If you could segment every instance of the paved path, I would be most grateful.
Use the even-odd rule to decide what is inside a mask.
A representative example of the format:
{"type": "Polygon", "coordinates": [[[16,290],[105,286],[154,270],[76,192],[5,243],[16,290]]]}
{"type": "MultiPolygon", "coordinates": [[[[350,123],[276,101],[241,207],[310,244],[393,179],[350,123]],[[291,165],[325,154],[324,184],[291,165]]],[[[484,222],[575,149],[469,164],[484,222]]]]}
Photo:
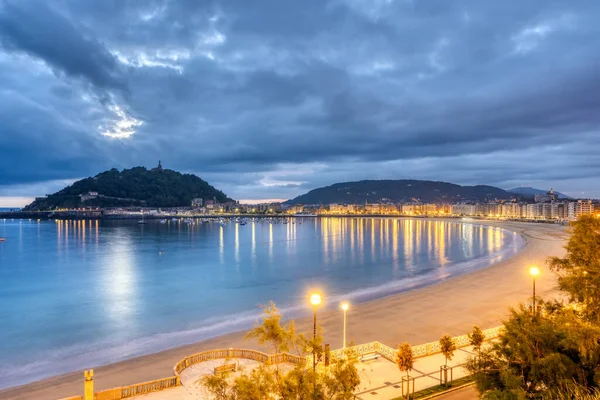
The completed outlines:
{"type": "MultiPolygon", "coordinates": [[[[357,366],[361,377],[361,383],[356,393],[358,400],[384,400],[396,398],[402,395],[402,375],[395,364],[379,356],[377,360],[363,363],[359,362],[357,366]]],[[[177,399],[186,400],[208,400],[213,399],[198,382],[201,377],[212,374],[215,366],[224,364],[225,360],[213,360],[195,365],[183,371],[181,376],[182,386],[133,398],[147,400],[173,400],[177,399]]],[[[445,362],[443,354],[437,354],[415,360],[414,369],[410,375],[414,380],[414,390],[418,391],[439,384],[440,368],[445,362]]],[[[460,366],[473,354],[471,346],[456,350],[452,360],[447,363],[452,371],[452,377],[456,379],[466,376],[466,371],[460,366]]],[[[255,361],[245,360],[236,360],[241,367],[239,371],[231,375],[231,379],[256,367],[260,364],[255,361]]],[[[292,368],[292,366],[283,364],[280,368],[292,368]]],[[[450,399],[458,400],[464,397],[450,397],[450,399]]],[[[477,399],[471,396],[463,399],[477,399]]],[[[471,395],[467,390],[465,396],[471,395]]]]}
{"type": "MultiPolygon", "coordinates": [[[[361,383],[359,389],[356,393],[357,397],[363,400],[392,399],[402,395],[402,375],[395,364],[381,358],[367,365],[360,364],[358,365],[361,376],[361,383]]],[[[420,358],[415,360],[414,368],[410,375],[414,380],[414,392],[419,391],[440,384],[440,366],[445,364],[445,360],[443,354],[438,354],[420,358]]],[[[450,380],[450,373],[454,379],[458,379],[467,375],[466,370],[461,367],[473,353],[471,347],[465,347],[456,351],[452,360],[448,362],[448,367],[452,367],[448,377],[450,380]]]]}

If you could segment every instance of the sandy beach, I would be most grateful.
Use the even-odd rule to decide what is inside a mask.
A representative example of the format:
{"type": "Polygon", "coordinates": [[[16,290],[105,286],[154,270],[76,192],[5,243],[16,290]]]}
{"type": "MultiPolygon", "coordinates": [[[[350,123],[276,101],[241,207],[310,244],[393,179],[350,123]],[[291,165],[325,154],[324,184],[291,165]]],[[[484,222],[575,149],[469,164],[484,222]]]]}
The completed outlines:
{"type": "MultiPolygon", "coordinates": [[[[475,325],[487,328],[499,325],[507,312],[507,307],[527,301],[531,295],[531,278],[527,272],[530,265],[540,266],[541,273],[536,283],[537,295],[548,298],[556,294],[556,280],[546,266],[545,260],[549,256],[565,254],[563,248],[567,235],[566,228],[558,225],[509,222],[472,222],[497,226],[520,233],[527,241],[526,247],[513,257],[490,267],[423,288],[360,304],[353,304],[348,314],[347,340],[358,344],[376,340],[393,347],[405,340],[414,345],[436,340],[444,334],[458,335],[466,333],[475,325]]],[[[237,332],[216,338],[105,366],[94,368],[96,389],[101,390],[171,376],[173,365],[183,357],[206,349],[236,347],[262,349],[258,344],[244,340],[244,332],[237,332]]],[[[83,394],[83,372],[79,371],[0,391],[0,399],[53,399],[83,394]]],[[[326,342],[333,348],[341,348],[342,334],[342,315],[338,310],[319,312],[319,320],[323,326],[326,342]]],[[[311,331],[312,312],[307,308],[306,317],[296,321],[299,331],[311,331]]]]}

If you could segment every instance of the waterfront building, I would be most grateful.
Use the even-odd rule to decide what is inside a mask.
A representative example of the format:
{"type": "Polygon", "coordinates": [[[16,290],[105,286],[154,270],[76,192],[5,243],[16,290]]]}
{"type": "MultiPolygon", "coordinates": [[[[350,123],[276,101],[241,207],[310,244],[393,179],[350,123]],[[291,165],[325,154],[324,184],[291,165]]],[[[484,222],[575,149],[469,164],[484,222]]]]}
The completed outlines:
{"type": "Polygon", "coordinates": [[[549,216],[553,219],[556,219],[563,220],[568,218],[568,208],[567,204],[560,202],[562,203],[558,203],[554,202],[556,203],[551,203],[551,216],[549,216]]]}
{"type": "Polygon", "coordinates": [[[344,205],[334,204],[330,204],[329,207],[329,212],[333,214],[341,214],[345,213],[345,207],[344,205]]]}
{"type": "Polygon", "coordinates": [[[501,212],[501,204],[491,203],[479,203],[481,204],[477,204],[476,211],[476,215],[485,216],[500,216],[501,212]]]}
{"type": "Polygon", "coordinates": [[[417,214],[416,209],[419,206],[415,204],[410,203],[412,204],[404,204],[401,206],[401,210],[402,214],[409,215],[417,214]]]}
{"type": "Polygon", "coordinates": [[[568,219],[573,220],[578,218],[584,214],[594,214],[594,206],[591,200],[579,200],[575,202],[570,202],[568,205],[568,219]]]}
{"type": "Polygon", "coordinates": [[[366,204],[365,207],[365,212],[368,214],[381,214],[381,204],[366,204]]]}
{"type": "Polygon", "coordinates": [[[518,203],[503,203],[500,208],[500,212],[501,216],[509,218],[521,218],[522,216],[522,205],[518,203]]]}
{"type": "Polygon", "coordinates": [[[303,213],[304,211],[304,206],[302,205],[293,205],[289,207],[288,207],[286,211],[289,214],[296,214],[303,213]]]}
{"type": "Polygon", "coordinates": [[[437,213],[438,208],[436,204],[422,204],[421,207],[421,214],[432,215],[437,213]]]}
{"type": "Polygon", "coordinates": [[[332,214],[337,214],[341,215],[348,214],[355,214],[357,210],[357,206],[352,204],[350,205],[330,204],[329,207],[329,213],[332,214]]]}
{"type": "Polygon", "coordinates": [[[527,204],[525,218],[532,219],[538,219],[542,217],[543,213],[543,203],[534,203],[530,204],[527,204]]]}
{"type": "Polygon", "coordinates": [[[458,215],[471,216],[475,215],[476,211],[476,205],[472,204],[452,204],[451,207],[451,214],[454,215],[458,215]]]}
{"type": "Polygon", "coordinates": [[[201,198],[194,198],[193,200],[192,198],[191,206],[194,207],[202,207],[203,205],[203,199],[201,198]]]}
{"type": "Polygon", "coordinates": [[[381,204],[380,206],[380,210],[381,214],[396,214],[398,211],[397,206],[394,204],[381,204]]]}

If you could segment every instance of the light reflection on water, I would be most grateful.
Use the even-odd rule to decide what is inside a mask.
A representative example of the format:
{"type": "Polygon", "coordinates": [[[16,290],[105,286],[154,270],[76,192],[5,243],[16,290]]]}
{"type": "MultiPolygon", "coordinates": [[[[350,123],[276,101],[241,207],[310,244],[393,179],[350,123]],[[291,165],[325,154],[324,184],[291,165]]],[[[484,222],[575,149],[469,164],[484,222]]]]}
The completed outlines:
{"type": "Polygon", "coordinates": [[[168,221],[164,225],[152,220],[141,226],[134,221],[67,221],[45,222],[0,220],[0,235],[8,240],[0,245],[0,376],[0,388],[38,378],[183,344],[250,326],[256,318],[257,305],[274,299],[287,315],[306,314],[305,295],[310,288],[323,287],[326,305],[335,306],[340,299],[361,301],[421,286],[476,269],[514,254],[523,244],[515,233],[478,225],[422,219],[366,218],[306,218],[280,223],[253,221],[244,226],[230,222],[222,226],[216,223],[192,224],[168,221]]]}

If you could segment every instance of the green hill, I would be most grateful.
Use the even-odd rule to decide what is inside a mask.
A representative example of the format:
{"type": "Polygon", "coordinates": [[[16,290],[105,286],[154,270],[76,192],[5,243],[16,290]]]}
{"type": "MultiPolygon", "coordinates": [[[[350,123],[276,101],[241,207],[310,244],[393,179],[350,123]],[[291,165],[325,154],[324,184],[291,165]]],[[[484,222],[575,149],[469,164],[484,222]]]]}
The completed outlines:
{"type": "Polygon", "coordinates": [[[480,202],[498,199],[511,199],[517,196],[499,188],[485,185],[465,186],[444,182],[416,180],[365,180],[363,181],[338,183],[330,186],[314,189],[285,203],[290,204],[357,204],[387,202],[411,202],[416,201],[424,203],[447,203],[465,201],[476,201],[480,202]]]}
{"type": "Polygon", "coordinates": [[[224,193],[216,189],[200,178],[191,174],[184,174],[168,169],[164,169],[160,167],[149,170],[144,167],[136,167],[119,171],[113,168],[98,175],[80,180],[65,188],[45,198],[39,198],[24,208],[25,211],[53,210],[59,208],[69,208],[87,206],[97,206],[102,207],[125,206],[170,207],[190,206],[193,198],[202,198],[206,200],[215,200],[220,203],[231,201],[224,193]],[[82,202],[80,196],[90,192],[96,192],[99,196],[82,202]]]}

